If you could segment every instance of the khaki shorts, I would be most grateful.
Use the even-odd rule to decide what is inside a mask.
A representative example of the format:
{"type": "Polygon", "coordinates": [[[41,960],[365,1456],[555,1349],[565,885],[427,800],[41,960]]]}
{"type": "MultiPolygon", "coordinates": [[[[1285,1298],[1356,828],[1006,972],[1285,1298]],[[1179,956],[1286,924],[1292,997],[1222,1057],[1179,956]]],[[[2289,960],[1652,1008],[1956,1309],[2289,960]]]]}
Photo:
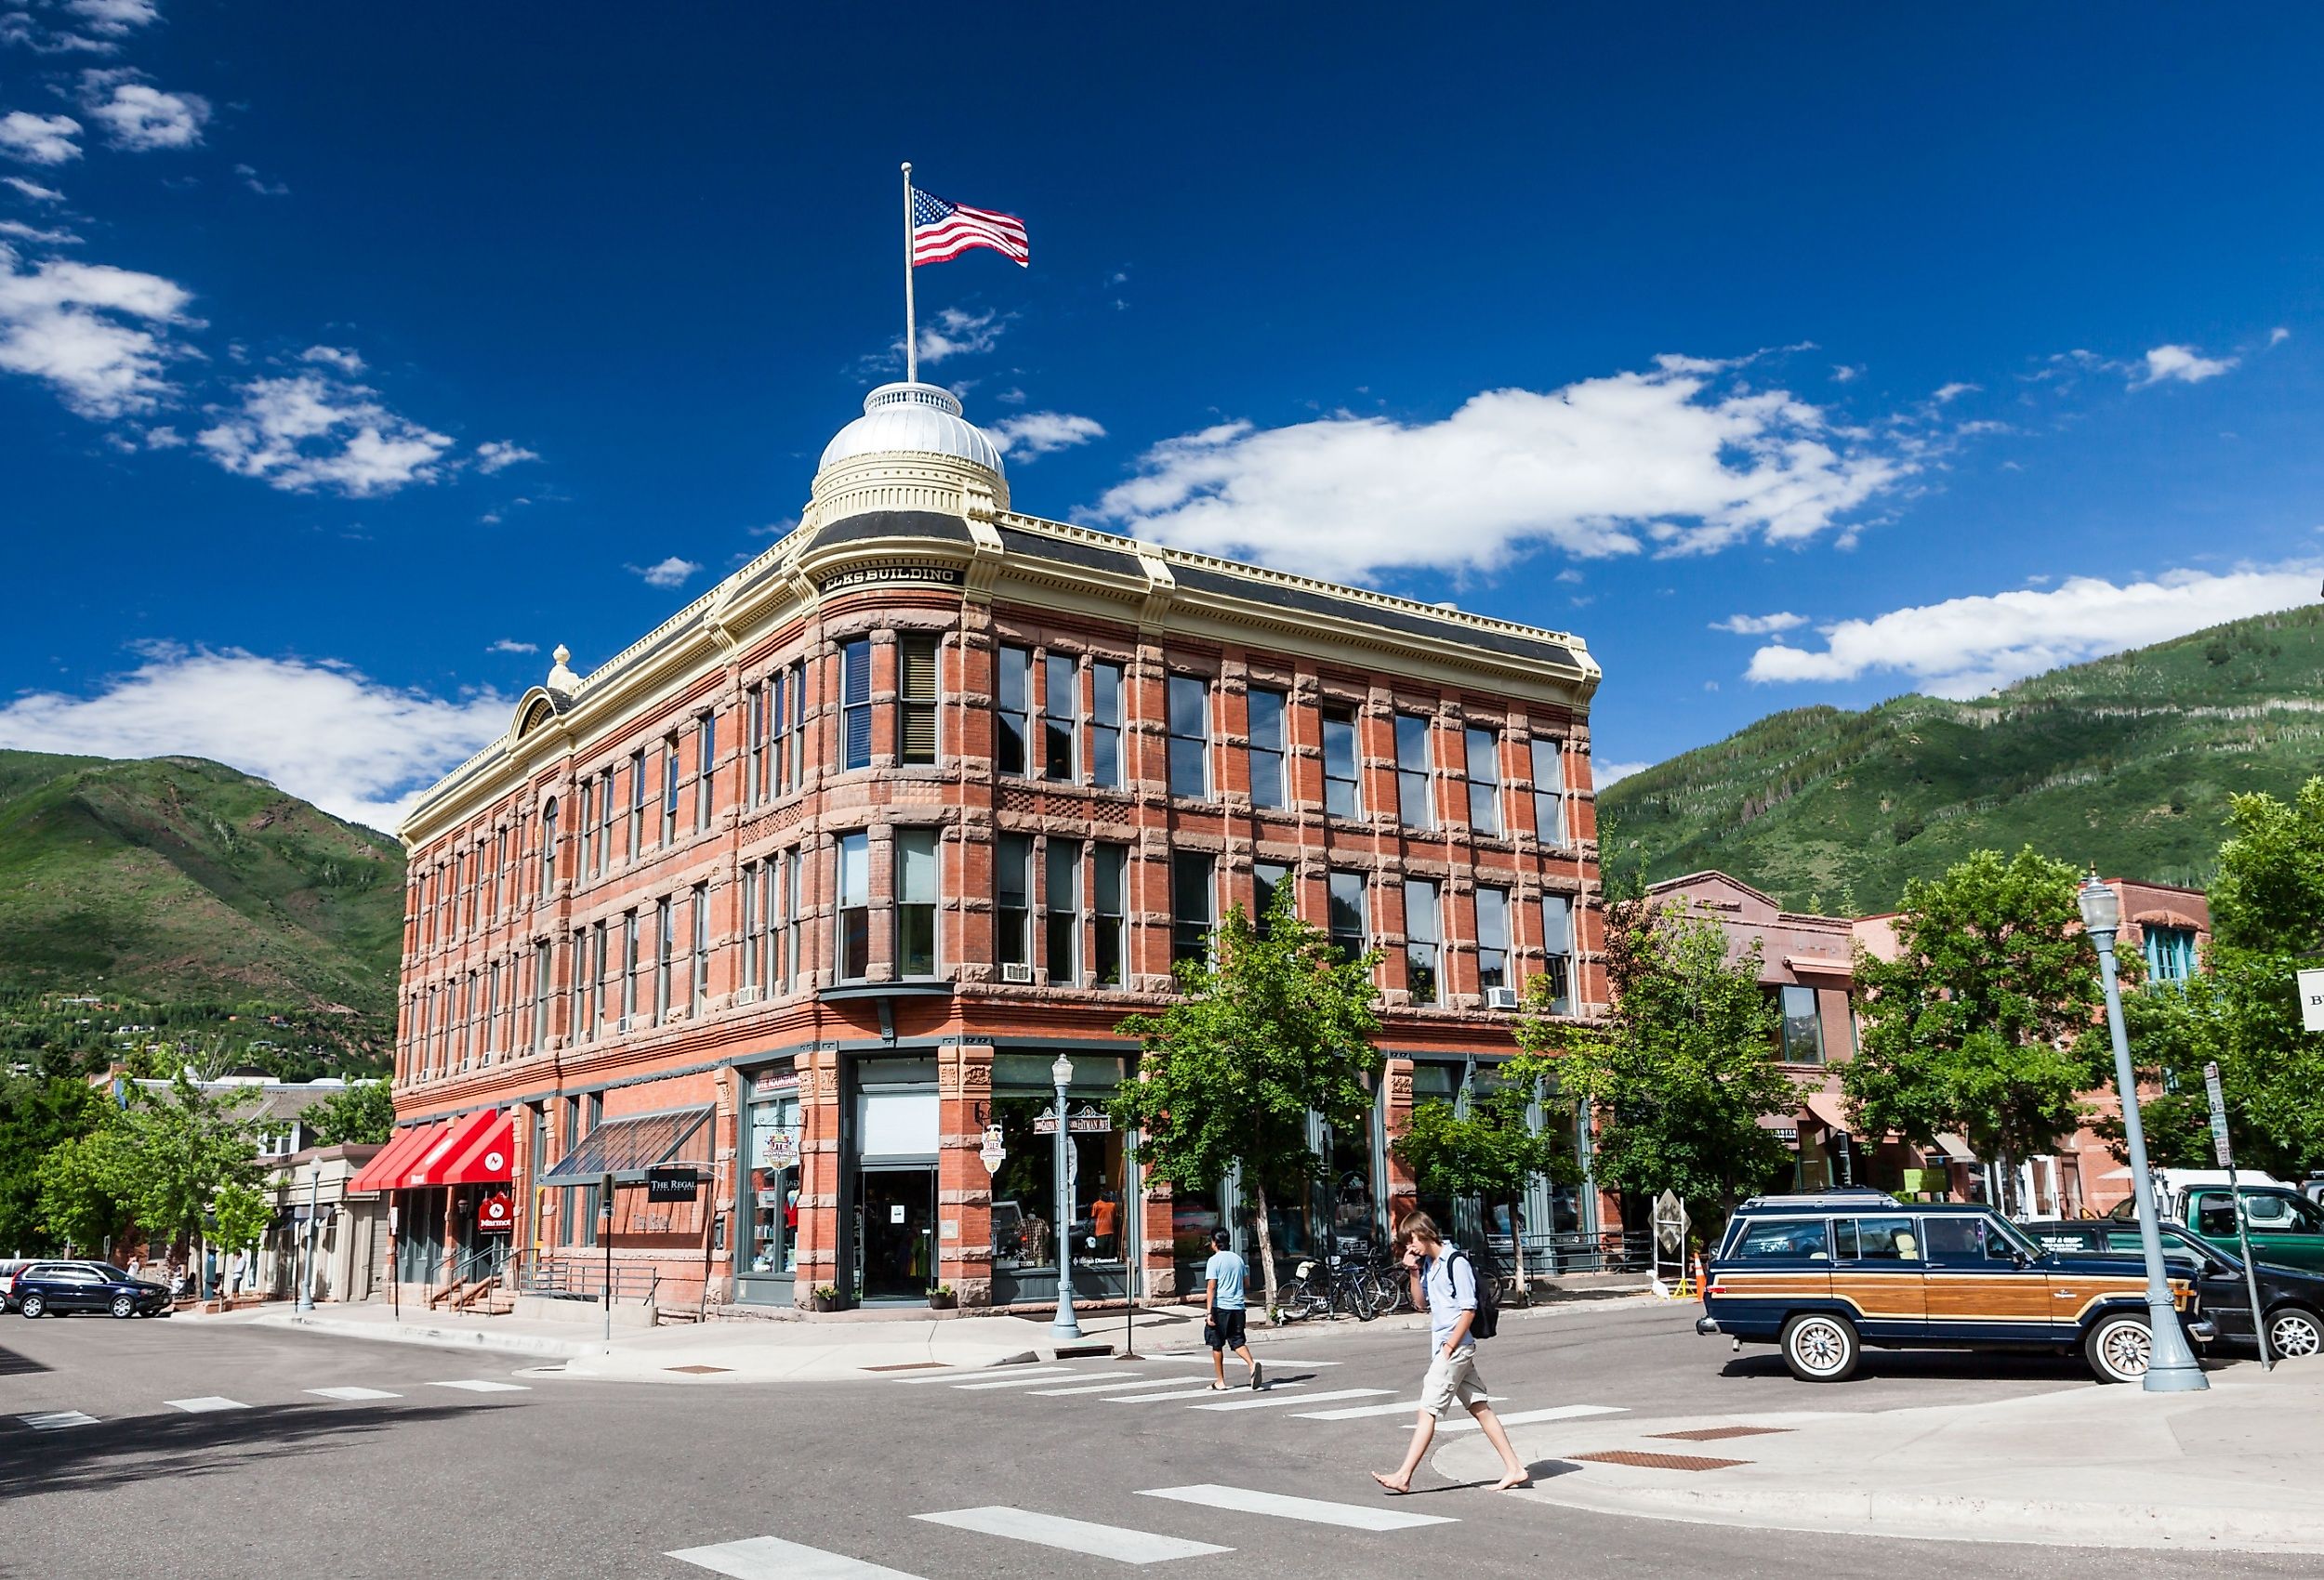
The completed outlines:
{"type": "Polygon", "coordinates": [[[1449,1358],[1437,1349],[1421,1388],[1420,1410],[1440,1421],[1456,1402],[1467,1408],[1487,1397],[1487,1390],[1477,1370],[1473,1344],[1458,1350],[1449,1358]]]}

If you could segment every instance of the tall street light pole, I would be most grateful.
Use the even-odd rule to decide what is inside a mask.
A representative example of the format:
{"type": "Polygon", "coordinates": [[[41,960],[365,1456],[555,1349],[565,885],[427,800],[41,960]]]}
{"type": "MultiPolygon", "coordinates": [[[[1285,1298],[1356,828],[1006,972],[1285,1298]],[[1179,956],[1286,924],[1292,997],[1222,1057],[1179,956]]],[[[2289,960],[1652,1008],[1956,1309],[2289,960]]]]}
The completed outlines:
{"type": "Polygon", "coordinates": [[[2205,1390],[2209,1383],[2183,1332],[2166,1278],[2159,1226],[2158,1208],[2147,1160],[2134,1074],[2121,1010],[2114,947],[2120,922],[2120,898],[2093,873],[2079,891],[2079,902],[2085,928],[2098,954],[2146,1271],[2151,1353],[2142,1387],[2148,1392],[2205,1390]]]}
{"type": "Polygon", "coordinates": [[[1074,1310],[1072,1284],[1072,1205],[1073,1176],[1067,1162],[1070,1152],[1068,1089],[1075,1070],[1069,1059],[1061,1053],[1050,1067],[1056,1101],[1053,1165],[1055,1180],[1056,1234],[1058,1258],[1058,1299],[1051,1330],[1054,1338],[1078,1340],[1083,1336],[1074,1310]]]}
{"type": "Polygon", "coordinates": [[[311,1312],[314,1308],[313,1293],[316,1216],[319,1194],[320,1158],[310,1158],[310,1185],[309,1208],[303,1239],[303,1268],[296,1310],[311,1312]]]}

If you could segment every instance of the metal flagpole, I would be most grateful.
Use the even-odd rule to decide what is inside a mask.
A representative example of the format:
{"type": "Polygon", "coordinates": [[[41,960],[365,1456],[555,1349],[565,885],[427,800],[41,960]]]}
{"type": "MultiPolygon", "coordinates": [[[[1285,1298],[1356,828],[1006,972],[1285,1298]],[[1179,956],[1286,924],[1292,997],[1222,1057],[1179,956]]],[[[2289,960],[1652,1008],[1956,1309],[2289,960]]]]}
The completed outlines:
{"type": "Polygon", "coordinates": [[[917,382],[917,349],[913,269],[913,208],[910,162],[902,164],[904,218],[904,250],[906,316],[906,382],[917,382]]]}

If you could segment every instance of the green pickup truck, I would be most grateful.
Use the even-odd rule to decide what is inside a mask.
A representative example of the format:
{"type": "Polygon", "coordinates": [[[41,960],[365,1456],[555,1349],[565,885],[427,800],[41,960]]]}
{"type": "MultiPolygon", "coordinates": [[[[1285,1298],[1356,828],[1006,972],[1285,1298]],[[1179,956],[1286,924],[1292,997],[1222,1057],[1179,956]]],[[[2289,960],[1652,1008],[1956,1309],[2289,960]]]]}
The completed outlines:
{"type": "MultiPolygon", "coordinates": [[[[2240,1198],[2253,1260],[2324,1273],[2324,1209],[2295,1189],[2283,1185],[2238,1185],[2235,1194],[2240,1198]]],[[[2164,1217],[2183,1223],[2194,1233],[2232,1256],[2239,1255],[2237,1227],[2228,1187],[2223,1183],[2194,1183],[2175,1192],[2165,1190],[2160,1205],[2164,1217]]],[[[2135,1221],[2135,1202],[2121,1203],[2111,1215],[2118,1219],[2135,1221]]]]}

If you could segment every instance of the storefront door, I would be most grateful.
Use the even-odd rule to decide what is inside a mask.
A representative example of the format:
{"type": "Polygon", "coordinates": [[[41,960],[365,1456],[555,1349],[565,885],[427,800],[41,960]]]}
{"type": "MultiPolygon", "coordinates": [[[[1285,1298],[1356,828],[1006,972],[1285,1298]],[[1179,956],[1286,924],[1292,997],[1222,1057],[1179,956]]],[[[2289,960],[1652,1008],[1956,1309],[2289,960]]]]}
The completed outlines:
{"type": "Polygon", "coordinates": [[[921,1299],[936,1282],[935,1209],[936,1170],[929,1167],[865,1169],[861,1176],[859,1265],[863,1300],[921,1299]]]}

